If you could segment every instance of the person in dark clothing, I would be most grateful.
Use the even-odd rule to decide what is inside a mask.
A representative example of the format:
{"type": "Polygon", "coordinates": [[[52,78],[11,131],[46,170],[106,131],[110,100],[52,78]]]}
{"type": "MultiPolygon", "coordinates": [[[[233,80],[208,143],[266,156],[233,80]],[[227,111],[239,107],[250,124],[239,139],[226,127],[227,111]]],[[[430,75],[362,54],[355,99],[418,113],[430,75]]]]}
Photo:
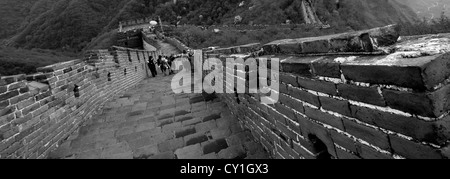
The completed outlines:
{"type": "Polygon", "coordinates": [[[160,68],[162,72],[165,76],[167,75],[166,72],[168,69],[167,60],[166,62],[167,58],[166,60],[165,56],[161,56],[161,55],[158,57],[157,64],[160,68]]]}
{"type": "Polygon", "coordinates": [[[153,57],[151,56],[149,56],[149,61],[148,66],[151,72],[153,77],[156,77],[157,76],[157,72],[154,61],[153,62],[153,57]]]}
{"type": "Polygon", "coordinates": [[[174,74],[174,71],[172,69],[172,65],[174,64],[172,64],[175,60],[175,58],[173,54],[168,58],[168,66],[169,64],[170,73],[168,74],[174,74]]]}
{"type": "Polygon", "coordinates": [[[162,57],[163,56],[159,55],[156,63],[157,63],[157,64],[159,67],[162,63],[162,57]]]}

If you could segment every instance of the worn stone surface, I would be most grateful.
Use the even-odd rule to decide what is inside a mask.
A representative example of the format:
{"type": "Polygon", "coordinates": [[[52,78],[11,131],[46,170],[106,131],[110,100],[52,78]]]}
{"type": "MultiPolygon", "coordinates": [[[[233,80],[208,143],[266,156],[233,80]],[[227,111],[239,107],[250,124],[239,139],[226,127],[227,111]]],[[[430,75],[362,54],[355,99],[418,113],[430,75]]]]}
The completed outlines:
{"type": "Polygon", "coordinates": [[[275,53],[292,54],[303,54],[326,53],[353,52],[372,52],[377,51],[379,46],[387,46],[396,43],[399,37],[398,29],[396,25],[389,26],[354,32],[352,32],[316,37],[312,37],[297,39],[287,39],[275,41],[262,46],[264,50],[271,54],[275,53]]]}
{"type": "Polygon", "coordinates": [[[204,159],[231,158],[250,154],[255,158],[268,158],[269,156],[261,146],[256,144],[246,150],[242,147],[238,148],[229,146],[224,138],[242,131],[233,129],[233,124],[237,123],[237,119],[231,117],[225,103],[214,100],[212,96],[205,96],[201,94],[187,94],[175,95],[170,88],[170,77],[158,77],[142,81],[137,87],[129,90],[123,95],[108,103],[102,113],[94,116],[91,122],[80,128],[79,134],[71,138],[50,154],[50,158],[70,158],[85,159],[89,158],[146,159],[204,159]],[[195,110],[204,108],[209,110],[195,110]],[[179,116],[187,116],[180,119],[179,116]],[[255,151],[259,152],[257,156],[255,151]]]}

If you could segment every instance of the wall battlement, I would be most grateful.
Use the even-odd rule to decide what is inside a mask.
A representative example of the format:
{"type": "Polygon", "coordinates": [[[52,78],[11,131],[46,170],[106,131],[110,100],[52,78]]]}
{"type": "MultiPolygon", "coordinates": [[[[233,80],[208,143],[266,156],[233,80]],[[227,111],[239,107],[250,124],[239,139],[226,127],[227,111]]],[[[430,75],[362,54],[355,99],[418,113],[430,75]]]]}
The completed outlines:
{"type": "Polygon", "coordinates": [[[75,60],[56,64],[36,69],[39,74],[27,75],[19,75],[7,77],[1,77],[0,84],[0,158],[45,158],[49,152],[57,146],[104,105],[110,99],[139,82],[148,76],[145,65],[149,55],[157,56],[157,52],[146,51],[116,47],[109,50],[90,51],[83,60],[75,60]]]}
{"type": "MultiPolygon", "coordinates": [[[[225,63],[227,57],[236,56],[271,59],[276,58],[280,59],[279,90],[274,92],[279,94],[279,101],[273,105],[261,104],[260,97],[269,95],[260,93],[230,94],[218,94],[228,105],[234,114],[253,134],[275,158],[290,158],[381,159],[406,158],[411,159],[450,158],[449,138],[450,134],[449,98],[450,56],[450,34],[443,34],[402,38],[397,42],[395,25],[371,30],[323,37],[282,40],[263,45],[257,44],[213,50],[205,53],[205,58],[214,57],[221,59],[225,63]]],[[[239,80],[245,80],[248,88],[248,80],[270,80],[271,77],[251,77],[249,69],[229,74],[236,77],[234,87],[239,80]],[[247,80],[235,75],[246,73],[247,80]]],[[[235,91],[230,83],[224,83],[224,89],[235,91]]],[[[228,70],[234,71],[233,67],[227,66],[228,70]]]]}

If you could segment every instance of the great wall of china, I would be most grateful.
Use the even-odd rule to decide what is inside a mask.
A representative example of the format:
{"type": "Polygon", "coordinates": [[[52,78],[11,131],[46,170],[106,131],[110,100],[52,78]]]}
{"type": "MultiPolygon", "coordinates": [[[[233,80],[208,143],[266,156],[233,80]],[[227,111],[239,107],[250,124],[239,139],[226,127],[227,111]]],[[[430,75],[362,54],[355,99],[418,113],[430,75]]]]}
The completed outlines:
{"type": "MultiPolygon", "coordinates": [[[[449,138],[450,134],[449,102],[450,52],[450,34],[440,34],[412,37],[399,37],[395,25],[370,30],[329,36],[300,39],[281,40],[266,44],[252,44],[220,49],[204,52],[204,60],[214,57],[225,62],[225,58],[239,55],[248,58],[280,58],[279,90],[271,93],[279,93],[280,101],[273,105],[260,104],[259,98],[266,94],[216,94],[245,128],[250,131],[256,141],[262,144],[272,158],[299,159],[331,158],[336,159],[397,159],[450,158],[449,138]]],[[[37,74],[0,77],[0,158],[46,158],[50,152],[56,149],[63,143],[110,100],[136,85],[149,76],[144,63],[150,55],[156,56],[159,52],[117,47],[106,50],[91,51],[85,58],[39,68],[37,74]]],[[[235,71],[236,81],[257,80],[264,77],[251,75],[254,71],[248,69],[235,71]],[[247,79],[241,79],[237,73],[244,73],[247,79]]],[[[180,48],[185,47],[178,41],[172,38],[172,43],[179,43],[180,48]]],[[[227,83],[224,88],[233,91],[227,83]]]]}

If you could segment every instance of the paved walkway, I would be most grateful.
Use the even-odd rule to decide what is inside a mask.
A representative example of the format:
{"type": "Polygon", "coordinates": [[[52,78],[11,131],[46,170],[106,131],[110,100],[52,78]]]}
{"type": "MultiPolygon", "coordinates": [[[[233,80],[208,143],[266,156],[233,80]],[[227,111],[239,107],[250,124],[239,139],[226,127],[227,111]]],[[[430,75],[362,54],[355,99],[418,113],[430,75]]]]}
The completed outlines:
{"type": "Polygon", "coordinates": [[[171,77],[158,77],[144,80],[135,88],[129,90],[107,104],[100,115],[95,116],[83,126],[55,151],[50,154],[48,158],[79,159],[211,159],[263,159],[268,158],[267,154],[259,143],[254,142],[252,135],[247,131],[241,128],[237,120],[233,118],[225,103],[219,101],[214,95],[196,94],[187,94],[175,95],[170,88],[171,77]]]}
{"type": "Polygon", "coordinates": [[[158,44],[159,44],[161,48],[160,49],[162,54],[167,55],[165,56],[176,55],[183,53],[177,49],[177,48],[170,44],[162,41],[160,40],[158,40],[158,44]]]}

